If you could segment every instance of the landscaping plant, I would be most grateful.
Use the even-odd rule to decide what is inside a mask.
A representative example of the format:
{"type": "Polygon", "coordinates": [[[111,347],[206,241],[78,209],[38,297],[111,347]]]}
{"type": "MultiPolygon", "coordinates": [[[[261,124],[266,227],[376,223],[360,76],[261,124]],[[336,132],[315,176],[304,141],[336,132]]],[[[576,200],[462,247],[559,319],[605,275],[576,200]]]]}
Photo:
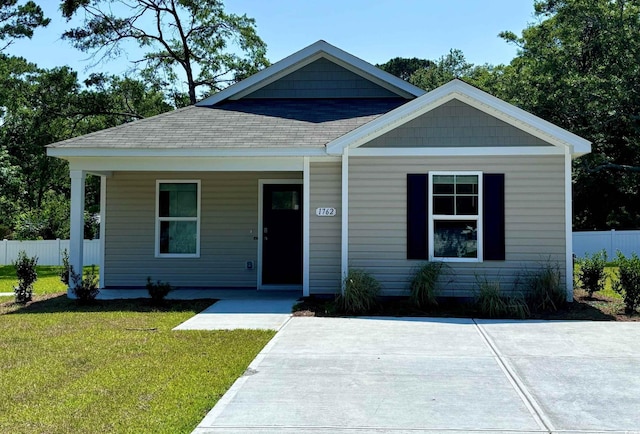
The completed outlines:
{"type": "Polygon", "coordinates": [[[524,299],[521,295],[506,295],[502,294],[499,282],[490,282],[486,278],[482,279],[476,278],[476,283],[478,287],[478,294],[476,298],[476,305],[482,316],[489,318],[517,318],[524,319],[530,316],[530,311],[528,306],[524,299]]]}
{"type": "Polygon", "coordinates": [[[634,252],[629,259],[620,252],[617,252],[617,262],[618,268],[617,279],[613,284],[613,289],[617,292],[622,295],[625,305],[626,313],[632,314],[640,304],[640,259],[634,252]]]}
{"type": "Polygon", "coordinates": [[[151,298],[154,304],[161,304],[170,291],[174,290],[173,289],[169,282],[162,282],[158,280],[154,283],[151,279],[151,277],[148,277],[146,287],[151,298]]]}
{"type": "Polygon", "coordinates": [[[605,268],[607,261],[607,255],[605,249],[591,255],[587,255],[577,261],[579,266],[578,278],[581,283],[582,288],[587,291],[589,297],[593,297],[594,292],[600,291],[604,289],[606,277],[605,268]]]}
{"type": "Polygon", "coordinates": [[[539,270],[529,273],[526,279],[527,293],[526,301],[530,309],[535,312],[554,312],[563,307],[566,302],[566,291],[562,282],[562,278],[559,266],[550,262],[546,262],[541,265],[539,270]]]}
{"type": "Polygon", "coordinates": [[[16,271],[16,275],[18,280],[18,286],[14,286],[15,302],[24,304],[32,300],[33,296],[33,285],[37,278],[36,266],[38,259],[36,256],[32,257],[28,257],[25,251],[20,251],[16,260],[13,264],[16,271]]]}
{"type": "Polygon", "coordinates": [[[377,302],[377,298],[380,292],[381,287],[379,282],[375,278],[365,271],[360,269],[350,269],[345,280],[344,292],[336,296],[336,306],[340,311],[351,314],[364,314],[370,312],[377,302]]]}
{"type": "Polygon", "coordinates": [[[421,309],[437,306],[436,291],[436,282],[441,274],[444,263],[440,262],[427,262],[419,267],[416,271],[410,285],[410,301],[417,307],[421,309]]]}
{"type": "Polygon", "coordinates": [[[69,284],[70,270],[69,255],[67,249],[64,249],[62,255],[62,259],[63,267],[61,271],[60,272],[60,278],[61,282],[68,286],[69,284]]]}
{"type": "Polygon", "coordinates": [[[99,285],[99,277],[93,265],[90,270],[83,275],[75,272],[72,266],[70,266],[70,276],[73,283],[72,291],[75,295],[79,303],[89,303],[96,299],[99,292],[98,283],[99,285]]]}

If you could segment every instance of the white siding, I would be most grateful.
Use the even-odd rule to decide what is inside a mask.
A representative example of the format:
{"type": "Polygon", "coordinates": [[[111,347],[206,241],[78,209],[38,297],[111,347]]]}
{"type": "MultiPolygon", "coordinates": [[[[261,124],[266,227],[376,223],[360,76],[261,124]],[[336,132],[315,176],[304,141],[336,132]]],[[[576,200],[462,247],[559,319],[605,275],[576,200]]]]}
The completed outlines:
{"type": "Polygon", "coordinates": [[[244,287],[255,288],[257,284],[256,266],[253,270],[246,270],[246,261],[253,261],[257,264],[258,209],[258,179],[302,178],[302,174],[297,172],[115,172],[109,180],[107,191],[107,200],[105,248],[105,284],[109,287],[144,286],[147,276],[169,282],[175,286],[204,287],[244,287]],[[201,258],[154,258],[156,179],[201,179],[201,258]]]}
{"type": "Polygon", "coordinates": [[[441,294],[447,296],[473,296],[477,278],[486,278],[492,281],[500,281],[505,292],[512,290],[517,279],[536,269],[541,262],[548,261],[558,265],[563,276],[565,267],[564,156],[513,157],[415,157],[411,158],[389,157],[350,157],[349,177],[349,266],[368,270],[382,283],[385,294],[392,295],[405,294],[414,268],[423,261],[406,260],[406,174],[411,173],[425,173],[438,170],[478,170],[488,173],[505,173],[506,260],[477,263],[449,263],[447,274],[441,280],[441,294]]]}
{"type": "Polygon", "coordinates": [[[310,167],[311,176],[310,221],[310,294],[336,293],[340,288],[341,260],[341,163],[312,163],[310,167]],[[336,215],[331,217],[317,217],[315,211],[319,207],[328,207],[337,209],[336,215]]]}

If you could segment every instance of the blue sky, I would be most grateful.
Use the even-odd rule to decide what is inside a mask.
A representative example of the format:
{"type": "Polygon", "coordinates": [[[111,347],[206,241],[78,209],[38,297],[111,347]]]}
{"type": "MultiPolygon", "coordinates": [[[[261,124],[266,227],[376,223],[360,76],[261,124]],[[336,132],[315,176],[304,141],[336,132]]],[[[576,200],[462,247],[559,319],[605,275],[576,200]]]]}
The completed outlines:
{"type": "MultiPolygon", "coordinates": [[[[320,39],[324,40],[371,63],[382,63],[394,57],[413,57],[437,59],[453,48],[461,49],[469,62],[476,64],[491,64],[508,63],[516,54],[516,47],[507,44],[497,36],[500,31],[510,30],[518,34],[534,20],[532,0],[320,0],[226,0],[226,11],[247,15],[256,19],[258,33],[268,46],[268,58],[274,62],[320,39]]],[[[68,64],[83,76],[90,72],[124,73],[140,51],[136,48],[130,48],[130,55],[87,70],[92,63],[86,54],[73,49],[67,42],[60,39],[61,32],[69,27],[58,11],[59,0],[38,1],[52,21],[48,28],[37,30],[33,40],[18,41],[8,50],[9,54],[20,55],[46,68],[68,64]]]]}

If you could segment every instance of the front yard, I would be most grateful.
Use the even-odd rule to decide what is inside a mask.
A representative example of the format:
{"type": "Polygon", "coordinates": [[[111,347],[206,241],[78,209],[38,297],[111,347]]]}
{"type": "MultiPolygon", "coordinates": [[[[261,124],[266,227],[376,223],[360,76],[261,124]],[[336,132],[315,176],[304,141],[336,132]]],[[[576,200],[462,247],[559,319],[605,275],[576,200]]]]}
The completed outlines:
{"type": "MultiPolygon", "coordinates": [[[[177,325],[212,304],[213,300],[173,302],[162,308],[154,308],[145,301],[102,301],[90,306],[80,306],[59,293],[45,293],[52,290],[53,279],[44,288],[44,274],[39,266],[41,290],[36,282],[35,301],[26,307],[16,305],[9,301],[0,302],[0,432],[12,433],[129,432],[190,433],[216,402],[243,372],[254,357],[275,334],[270,331],[170,331],[177,325]]],[[[0,292],[11,291],[12,281],[7,285],[4,267],[0,267],[0,292]]]]}

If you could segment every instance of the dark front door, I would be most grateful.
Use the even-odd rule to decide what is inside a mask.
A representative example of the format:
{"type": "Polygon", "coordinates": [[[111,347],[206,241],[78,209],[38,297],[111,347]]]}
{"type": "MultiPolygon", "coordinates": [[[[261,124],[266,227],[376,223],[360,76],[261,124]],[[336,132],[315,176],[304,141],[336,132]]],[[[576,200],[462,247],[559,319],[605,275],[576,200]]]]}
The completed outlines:
{"type": "Polygon", "coordinates": [[[263,189],[263,222],[262,285],[302,285],[302,184],[264,184],[263,189]]]}

